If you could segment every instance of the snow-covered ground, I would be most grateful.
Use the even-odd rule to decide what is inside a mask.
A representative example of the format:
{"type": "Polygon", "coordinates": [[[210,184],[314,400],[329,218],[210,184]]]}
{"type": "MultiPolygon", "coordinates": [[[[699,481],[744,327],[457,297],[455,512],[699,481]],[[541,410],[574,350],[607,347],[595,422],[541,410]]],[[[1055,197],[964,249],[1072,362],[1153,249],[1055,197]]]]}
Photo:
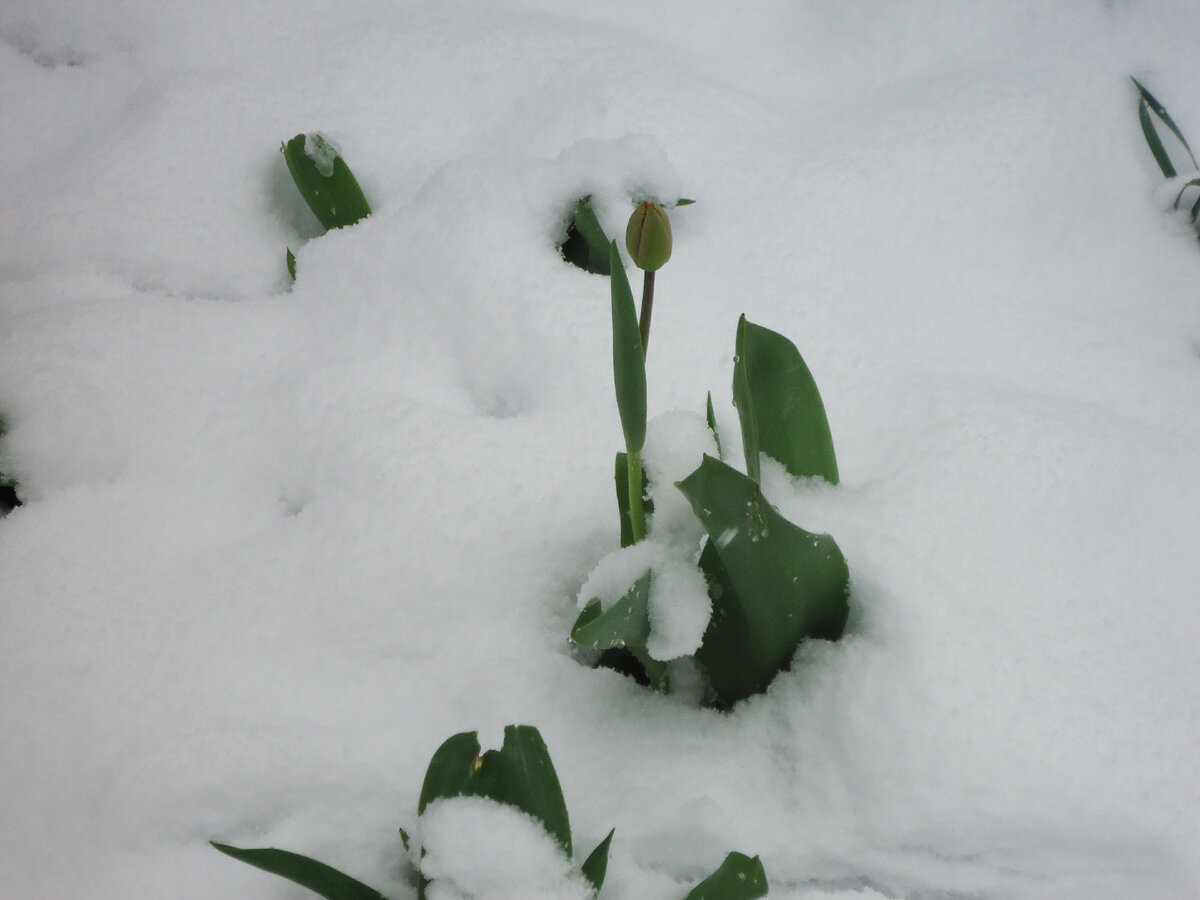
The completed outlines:
{"type": "MultiPolygon", "coordinates": [[[[507,722],[538,725],[555,759],[579,847],[591,848],[615,825],[607,900],[675,900],[733,849],[762,856],[774,898],[1188,898],[1200,895],[1200,248],[1168,197],[1136,124],[1136,74],[1200,143],[1200,5],[1191,0],[1083,2],[453,2],[3,0],[0,14],[0,410],[9,422],[0,469],[18,478],[25,504],[0,522],[0,895],[6,898],[301,898],[311,894],[213,852],[207,839],[313,854],[400,900],[409,898],[397,827],[412,829],[424,766],[444,737],[470,729],[495,748],[507,722]],[[648,369],[652,440],[666,446],[711,389],[728,443],[738,443],[729,386],[738,314],[790,336],[824,393],[844,483],[829,489],[766,471],[766,493],[793,522],[835,535],[852,570],[851,627],[841,643],[807,646],[767,693],[722,714],[580,665],[565,642],[581,585],[619,540],[610,471],[622,439],[612,389],[608,282],[566,265],[555,252],[573,199],[590,192],[609,233],[618,234],[639,192],[699,201],[673,213],[675,256],[660,273],[648,369]],[[277,153],[281,140],[319,129],[339,144],[376,211],[357,227],[321,236],[277,153]],[[296,249],[300,279],[289,286],[284,246],[296,249]]],[[[518,816],[452,803],[423,823],[440,871],[480,897],[555,891],[558,865],[518,816]]]]}

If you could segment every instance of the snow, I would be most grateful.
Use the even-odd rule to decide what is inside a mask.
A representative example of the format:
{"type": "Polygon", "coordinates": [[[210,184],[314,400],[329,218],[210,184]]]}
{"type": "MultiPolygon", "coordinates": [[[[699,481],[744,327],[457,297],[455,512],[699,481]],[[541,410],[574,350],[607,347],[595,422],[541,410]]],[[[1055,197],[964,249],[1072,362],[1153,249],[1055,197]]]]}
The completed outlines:
{"type": "Polygon", "coordinates": [[[712,611],[706,580],[697,566],[704,531],[685,498],[674,486],[694,470],[705,453],[716,454],[715,441],[703,415],[682,410],[661,414],[648,422],[643,454],[654,510],[650,517],[648,538],[630,547],[616,549],[599,560],[579,590],[576,604],[581,610],[592,598],[599,598],[605,611],[621,598],[646,571],[652,571],[648,601],[650,635],[646,647],[653,658],[665,662],[692,654],[699,648],[712,611]]]}
{"type": "Polygon", "coordinates": [[[320,135],[316,134],[310,134],[305,136],[303,148],[305,155],[312,160],[320,174],[326,177],[332,177],[335,159],[339,156],[339,150],[335,145],[320,135]]]}
{"type": "Polygon", "coordinates": [[[424,853],[422,872],[432,881],[426,894],[432,900],[463,900],[485,896],[506,900],[535,900],[590,900],[592,891],[539,821],[511,807],[480,798],[460,797],[431,803],[422,816],[418,839],[424,853]]]}
{"type": "Polygon", "coordinates": [[[690,545],[674,545],[649,537],[635,545],[614,551],[599,561],[578,592],[577,605],[581,609],[593,598],[601,599],[601,608],[606,610],[624,596],[634,583],[648,571],[652,572],[648,600],[650,633],[646,646],[653,658],[664,662],[694,653],[699,648],[711,614],[711,605],[704,576],[697,567],[699,537],[690,545]]]}
{"type": "MultiPolygon", "coordinates": [[[[445,840],[448,889],[491,897],[493,856],[460,857],[454,842],[482,832],[530,864],[527,886],[568,898],[575,889],[518,815],[455,801],[417,823],[416,802],[428,758],[448,735],[472,729],[494,748],[506,723],[536,724],[552,752],[580,849],[616,830],[604,898],[678,899],[732,850],[761,855],[774,898],[1190,898],[1200,895],[1200,657],[1199,253],[1137,128],[1134,74],[1200,142],[1195,45],[1200,9],[1189,0],[868,4],[483,2],[87,3],[74,0],[9,0],[0,7],[0,410],[7,422],[0,468],[17,479],[24,504],[0,522],[0,892],[1,897],[302,897],[304,891],[212,851],[208,839],[308,853],[401,900],[412,897],[398,827],[445,840]],[[793,479],[767,462],[763,492],[794,523],[836,537],[852,571],[851,626],[840,643],[807,645],[767,692],[723,715],[579,663],[566,642],[583,584],[619,546],[611,464],[622,438],[612,390],[608,283],[564,264],[554,250],[576,198],[588,193],[608,234],[622,235],[632,195],[698,200],[671,212],[674,256],[658,275],[650,355],[647,470],[673,473],[709,439],[701,417],[710,390],[726,452],[741,444],[729,390],[737,315],[784,333],[800,348],[825,398],[843,482],[836,488],[793,479]],[[358,225],[322,236],[277,153],[281,141],[317,130],[336,142],[376,212],[358,225]],[[283,267],[286,246],[297,252],[295,286],[283,267]]],[[[654,538],[676,556],[696,532],[666,482],[657,484],[654,538]]],[[[663,603],[662,639],[678,650],[697,628],[687,603],[663,603]]]]}

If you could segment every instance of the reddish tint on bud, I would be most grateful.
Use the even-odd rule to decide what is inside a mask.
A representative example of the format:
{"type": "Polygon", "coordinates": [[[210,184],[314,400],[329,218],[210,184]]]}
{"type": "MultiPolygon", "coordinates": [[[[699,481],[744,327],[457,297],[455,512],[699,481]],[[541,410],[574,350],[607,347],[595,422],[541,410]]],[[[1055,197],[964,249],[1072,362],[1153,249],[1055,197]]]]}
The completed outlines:
{"type": "Polygon", "coordinates": [[[651,201],[644,201],[636,207],[628,223],[626,237],[626,244],[632,260],[637,267],[646,271],[656,271],[669,260],[672,250],[672,238],[669,220],[665,211],[659,204],[651,201]]]}

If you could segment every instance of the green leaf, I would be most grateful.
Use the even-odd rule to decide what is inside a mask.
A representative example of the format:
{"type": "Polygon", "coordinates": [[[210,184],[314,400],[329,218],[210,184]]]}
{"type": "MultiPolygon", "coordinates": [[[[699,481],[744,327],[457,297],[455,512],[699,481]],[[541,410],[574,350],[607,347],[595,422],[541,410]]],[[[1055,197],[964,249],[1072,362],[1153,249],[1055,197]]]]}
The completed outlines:
{"type": "Polygon", "coordinates": [[[621,259],[617,245],[615,241],[610,243],[611,295],[613,334],[613,357],[616,398],[628,454],[640,453],[645,441],[647,409],[645,365],[637,313],[632,292],[621,259]]]}
{"type": "Polygon", "coordinates": [[[1150,117],[1151,110],[1168,128],[1180,142],[1188,154],[1194,168],[1200,168],[1184,136],[1167,111],[1136,78],[1131,78],[1141,97],[1139,105],[1139,118],[1145,139],[1161,170],[1166,178],[1170,179],[1176,176],[1176,170],[1161,141],[1150,117]]]}
{"type": "Polygon", "coordinates": [[[1153,124],[1146,103],[1143,99],[1139,104],[1138,115],[1144,137],[1164,177],[1168,179],[1174,178],[1177,174],[1173,164],[1162,143],[1153,124]]]}
{"type": "Polygon", "coordinates": [[[234,858],[287,879],[314,892],[328,900],[387,900],[378,891],[327,865],[302,855],[272,848],[260,849],[241,849],[210,841],[214,848],[234,858]]]}
{"type": "Polygon", "coordinates": [[[470,794],[471,775],[479,755],[480,747],[476,732],[465,732],[453,736],[445,741],[435,752],[427,769],[418,804],[418,815],[422,814],[429,803],[435,800],[470,794]]]}
{"type": "Polygon", "coordinates": [[[591,206],[590,195],[578,199],[571,223],[568,226],[566,239],[560,247],[560,251],[564,259],[582,269],[595,274],[608,275],[610,271],[609,240],[605,234],[591,206]]]}
{"type": "Polygon", "coordinates": [[[1174,209],[1179,209],[1180,205],[1187,190],[1192,187],[1200,187],[1200,178],[1193,178],[1182,186],[1176,197],[1173,206],[1174,209]]]}
{"type": "Polygon", "coordinates": [[[286,264],[287,270],[292,280],[295,281],[296,277],[296,260],[294,255],[290,248],[286,248],[286,264]]]}
{"type": "Polygon", "coordinates": [[[694,204],[696,201],[692,199],[684,198],[679,198],[675,204],[676,207],[680,207],[694,204]]]}
{"type": "Polygon", "coordinates": [[[665,689],[667,665],[651,657],[646,647],[650,634],[648,603],[651,586],[652,573],[648,571],[638,579],[625,595],[607,610],[602,611],[599,599],[594,597],[584,608],[572,629],[571,640],[579,646],[595,650],[628,649],[644,667],[653,687],[659,690],[665,689]]]}
{"type": "Polygon", "coordinates": [[[589,855],[581,867],[581,871],[586,880],[592,885],[594,895],[599,893],[602,888],[606,875],[609,857],[610,845],[616,829],[612,829],[607,836],[589,855]]]}
{"type": "Polygon", "coordinates": [[[756,900],[768,894],[768,885],[764,869],[758,857],[751,858],[738,852],[731,852],[716,871],[690,891],[685,900],[756,900]]]}
{"type": "Polygon", "coordinates": [[[760,481],[759,453],[764,453],[782,463],[789,473],[798,477],[821,477],[833,484],[838,484],[837,462],[825,409],[815,382],[795,345],[782,335],[749,322],[743,314],[739,320],[736,343],[733,394],[741,423],[748,475],[755,481],[760,481]]]}
{"type": "Polygon", "coordinates": [[[471,794],[511,805],[541,821],[546,830],[562,847],[569,859],[573,855],[568,815],[560,784],[546,746],[537,729],[532,726],[505,726],[502,750],[489,750],[483,756],[472,783],[471,794]]]}
{"type": "Polygon", "coordinates": [[[589,624],[593,621],[601,616],[603,612],[602,604],[599,598],[591,598],[587,603],[572,627],[572,640],[574,640],[575,633],[584,626],[589,624]]]}
{"type": "Polygon", "coordinates": [[[463,796],[481,797],[514,806],[523,812],[540,820],[547,831],[571,856],[571,840],[568,816],[560,785],[546,746],[535,726],[505,726],[503,748],[479,755],[480,746],[475,732],[460,733],[446,740],[435,753],[429,765],[418,803],[419,816],[433,800],[463,796]]]}
{"type": "Polygon", "coordinates": [[[779,670],[788,664],[800,642],[808,637],[835,640],[842,635],[848,613],[848,567],[833,537],[809,532],[784,519],[764,498],[757,483],[707,454],[699,468],[676,486],[683,492],[710,537],[700,561],[712,587],[713,615],[695,659],[722,703],[728,705],[765,689],[779,670]]]}
{"type": "Polygon", "coordinates": [[[302,196],[324,228],[333,229],[351,225],[371,214],[371,210],[356,179],[342,158],[320,134],[303,135],[299,134],[283,146],[283,152],[289,170],[302,196]],[[320,165],[313,155],[321,160],[320,165]]]}
{"type": "Polygon", "coordinates": [[[708,426],[713,436],[719,458],[724,459],[723,451],[716,421],[711,392],[708,392],[706,403],[706,418],[708,426]]]}

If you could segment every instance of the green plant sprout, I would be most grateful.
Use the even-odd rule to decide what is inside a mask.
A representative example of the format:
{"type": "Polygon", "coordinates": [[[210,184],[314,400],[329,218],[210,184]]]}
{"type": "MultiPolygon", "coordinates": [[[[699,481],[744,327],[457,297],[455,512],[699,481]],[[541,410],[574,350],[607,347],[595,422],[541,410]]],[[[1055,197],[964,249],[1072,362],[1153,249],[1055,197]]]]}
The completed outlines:
{"type": "MultiPolygon", "coordinates": [[[[350,226],[371,214],[371,209],[355,177],[335,147],[318,132],[306,135],[300,134],[281,145],[281,151],[298,190],[324,229],[329,230],[350,226]]],[[[286,262],[288,271],[292,278],[296,278],[296,260],[291,250],[287,247],[286,262]]]]}
{"type": "MultiPolygon", "coordinates": [[[[460,733],[446,740],[434,753],[427,770],[418,801],[418,818],[434,800],[458,797],[478,797],[509,805],[538,820],[570,859],[572,855],[572,840],[567,811],[561,788],[545,743],[535,726],[506,725],[502,748],[481,753],[476,732],[460,733]]],[[[211,841],[215,848],[228,855],[304,886],[328,900],[386,900],[381,893],[337,870],[302,855],[275,849],[242,849],[211,841]]],[[[579,870],[597,894],[605,878],[610,847],[613,831],[588,856],[579,870]]],[[[418,899],[423,900],[429,881],[421,872],[418,861],[418,899]]],[[[401,828],[402,844],[409,849],[409,835],[401,828]]]]}
{"type": "MultiPolygon", "coordinates": [[[[1172,207],[1178,211],[1187,191],[1192,188],[1200,189],[1200,167],[1186,139],[1165,108],[1137,79],[1130,77],[1139,94],[1138,114],[1144,138],[1164,177],[1169,180],[1178,177],[1178,172],[1158,132],[1151,114],[1159,120],[1174,136],[1187,154],[1193,170],[1198,170],[1196,177],[1191,177],[1180,187],[1172,207]]],[[[1200,234],[1200,194],[1189,212],[1189,221],[1200,234]]]]}
{"type": "MultiPolygon", "coordinates": [[[[795,477],[820,478],[834,485],[840,479],[828,420],[816,383],[795,345],[782,335],[742,318],[738,322],[732,392],[739,417],[747,471],[745,476],[722,461],[711,395],[706,398],[706,419],[718,446],[718,458],[705,455],[698,469],[676,484],[708,535],[697,562],[708,583],[713,615],[693,659],[716,705],[726,707],[765,689],[778,672],[786,668],[800,643],[809,638],[838,640],[848,617],[849,572],[844,557],[832,536],[808,532],[783,518],[762,495],[761,455],[771,456],[795,477]]],[[[642,329],[618,249],[610,243],[610,288],[612,304],[614,380],[618,410],[625,439],[625,452],[618,453],[615,471],[622,548],[647,538],[646,513],[652,509],[641,457],[646,431],[645,333],[650,319],[644,306],[642,329]]],[[[627,672],[657,690],[669,690],[668,665],[649,653],[650,609],[654,588],[653,570],[648,570],[607,610],[598,597],[588,601],[571,629],[571,639],[577,646],[601,652],[600,664],[627,672]]],[[[670,256],[669,224],[647,240],[644,230],[666,214],[647,203],[634,212],[629,242],[641,250],[643,264],[657,268],[670,256]]]]}
{"type": "MultiPolygon", "coordinates": [[[[418,799],[418,819],[433,801],[458,797],[478,797],[515,808],[538,821],[569,859],[574,855],[568,815],[561,787],[547,748],[538,730],[534,726],[510,725],[505,727],[502,748],[481,753],[477,732],[461,732],[444,741],[431,758],[418,799]]],[[[302,855],[272,848],[242,849],[211,841],[216,850],[302,886],[329,900],[388,900],[380,892],[325,864],[302,855]]],[[[687,900],[749,900],[766,895],[766,879],[759,859],[731,852],[720,868],[689,893],[687,900]]],[[[605,881],[613,833],[612,829],[579,866],[579,872],[597,896],[605,881]]],[[[419,869],[424,850],[417,854],[417,900],[424,900],[430,881],[419,869]]],[[[411,850],[409,834],[403,829],[399,830],[405,851],[411,850]]]]}

